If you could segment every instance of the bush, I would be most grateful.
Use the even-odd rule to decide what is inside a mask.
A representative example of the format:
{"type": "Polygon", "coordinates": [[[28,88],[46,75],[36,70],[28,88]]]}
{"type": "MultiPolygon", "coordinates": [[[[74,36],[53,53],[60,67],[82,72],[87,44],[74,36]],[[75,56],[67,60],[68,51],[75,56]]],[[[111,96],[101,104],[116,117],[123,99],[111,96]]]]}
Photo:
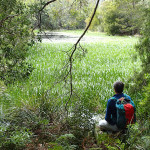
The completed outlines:
{"type": "Polygon", "coordinates": [[[18,149],[16,150],[22,149],[26,147],[26,143],[27,144],[31,142],[32,131],[31,133],[28,129],[25,128],[22,128],[19,130],[18,131],[19,127],[15,126],[16,127],[12,128],[9,123],[3,122],[2,124],[1,122],[0,129],[0,148],[4,149],[3,150],[7,149],[5,150],[9,149],[13,150],[18,149]]]}
{"type": "Polygon", "coordinates": [[[132,125],[128,132],[130,132],[127,134],[129,134],[128,138],[126,140],[126,149],[138,149],[136,148],[145,149],[143,150],[149,149],[150,144],[149,140],[150,138],[149,133],[150,135],[149,128],[149,124],[150,122],[147,120],[143,121],[145,122],[142,122],[142,125],[140,121],[140,124],[136,123],[137,124],[132,125]]]}
{"type": "MultiPolygon", "coordinates": [[[[26,107],[22,108],[12,108],[11,106],[11,113],[9,112],[5,112],[5,117],[4,115],[0,117],[0,149],[8,150],[10,149],[15,150],[24,149],[27,145],[34,141],[36,136],[36,142],[40,142],[49,139],[47,140],[51,140],[50,133],[49,134],[50,127],[48,126],[49,122],[49,120],[45,119],[38,114],[38,110],[31,109],[26,107]]],[[[36,143],[33,143],[33,147],[35,144],[36,143]]]]}
{"type": "Polygon", "coordinates": [[[144,13],[144,18],[141,34],[142,36],[141,37],[138,44],[136,45],[136,49],[138,52],[140,56],[142,62],[143,72],[146,73],[150,73],[150,48],[149,50],[150,46],[150,3],[145,10],[144,13]]]}
{"type": "Polygon", "coordinates": [[[149,104],[150,98],[150,55],[149,51],[150,43],[150,6],[148,3],[147,6],[144,12],[144,16],[143,18],[144,20],[142,25],[141,36],[139,42],[136,46],[136,50],[137,50],[140,56],[142,63],[142,69],[140,73],[136,73],[136,75],[134,78],[134,88],[141,96],[139,97],[139,95],[135,95],[139,98],[139,103],[137,105],[138,114],[137,117],[137,121],[139,121],[139,124],[137,124],[131,128],[130,133],[130,138],[128,139],[128,143],[130,143],[130,148],[132,149],[136,147],[136,148],[145,149],[149,149],[150,145],[149,138],[150,140],[150,135],[149,137],[150,132],[149,127],[150,129],[150,102],[149,104]]]}
{"type": "Polygon", "coordinates": [[[63,146],[63,148],[68,150],[72,150],[76,149],[77,145],[73,145],[73,141],[75,141],[75,136],[72,134],[64,134],[66,135],[62,135],[58,138],[57,139],[56,141],[58,141],[56,142],[63,146]]]}
{"type": "MultiPolygon", "coordinates": [[[[93,21],[91,28],[92,29],[96,28],[101,29],[102,32],[104,28],[104,31],[111,35],[132,35],[138,33],[141,27],[141,21],[143,13],[142,14],[142,9],[143,5],[142,5],[138,2],[128,1],[122,0],[124,1],[120,1],[114,0],[116,1],[104,1],[101,5],[93,21]]],[[[86,23],[88,20],[87,18],[87,20],[86,23]]]]}
{"type": "Polygon", "coordinates": [[[11,83],[15,81],[17,79],[25,78],[25,77],[29,76],[33,69],[31,65],[25,62],[26,56],[27,58],[27,53],[29,49],[33,44],[33,35],[31,31],[31,22],[29,18],[29,11],[26,6],[22,3],[18,1],[14,0],[9,0],[7,1],[1,1],[0,6],[1,13],[0,18],[0,34],[1,32],[0,39],[0,64],[1,62],[0,71],[0,78],[6,82],[4,83],[11,83]]]}
{"type": "Polygon", "coordinates": [[[140,101],[139,106],[139,114],[142,120],[144,119],[145,120],[149,120],[150,118],[150,102],[149,104],[150,98],[150,81],[148,85],[144,87],[143,92],[143,99],[140,101]]]}

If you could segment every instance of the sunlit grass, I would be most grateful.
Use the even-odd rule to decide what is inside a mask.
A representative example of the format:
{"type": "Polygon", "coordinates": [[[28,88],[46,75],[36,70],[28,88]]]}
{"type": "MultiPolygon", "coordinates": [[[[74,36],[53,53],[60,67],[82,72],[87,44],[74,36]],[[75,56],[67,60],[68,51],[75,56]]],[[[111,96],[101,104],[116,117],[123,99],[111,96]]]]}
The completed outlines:
{"type": "MultiPolygon", "coordinates": [[[[99,105],[105,106],[107,99],[113,95],[114,93],[112,85],[116,80],[120,80],[126,83],[128,79],[133,75],[134,70],[140,70],[140,63],[139,59],[132,59],[137,55],[134,49],[134,45],[138,39],[127,37],[111,37],[104,35],[105,36],[104,40],[98,43],[92,44],[82,44],[83,48],[87,49],[87,54],[81,60],[77,57],[74,58],[73,71],[73,86],[74,90],[82,100],[83,97],[99,105]]],[[[67,43],[59,44],[40,44],[31,49],[27,61],[33,64],[34,68],[35,68],[28,80],[20,82],[16,82],[15,84],[8,87],[7,91],[11,96],[12,101],[15,106],[20,106],[23,104],[25,104],[33,106],[38,105],[38,97],[42,95],[43,91],[50,90],[52,98],[62,101],[66,97],[62,95],[66,92],[63,84],[56,84],[52,90],[51,88],[57,79],[58,80],[57,76],[61,75],[62,71],[58,69],[60,69],[64,64],[68,57],[64,51],[69,50],[73,44],[67,43]],[[61,96],[57,98],[60,94],[61,96]]],[[[78,52],[74,55],[77,56],[78,52]]],[[[127,93],[126,88],[125,91],[127,93]]]]}

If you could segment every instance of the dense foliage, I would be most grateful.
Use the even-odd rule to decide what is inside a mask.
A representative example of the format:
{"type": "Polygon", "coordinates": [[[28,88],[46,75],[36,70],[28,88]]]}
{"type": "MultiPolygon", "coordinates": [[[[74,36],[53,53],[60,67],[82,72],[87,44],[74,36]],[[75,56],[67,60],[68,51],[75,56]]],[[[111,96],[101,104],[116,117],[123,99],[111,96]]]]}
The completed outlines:
{"type": "Polygon", "coordinates": [[[26,77],[31,73],[32,69],[33,69],[31,65],[24,61],[27,56],[27,52],[29,48],[32,44],[32,37],[30,29],[31,29],[31,20],[29,20],[29,15],[28,10],[25,5],[24,5],[20,2],[15,0],[11,0],[5,1],[1,0],[0,3],[0,34],[1,32],[0,39],[0,51],[1,55],[0,56],[0,64],[1,62],[0,71],[0,75],[1,79],[5,81],[5,83],[11,83],[15,81],[13,80],[25,78],[26,77]]]}
{"type": "Polygon", "coordinates": [[[145,9],[144,17],[145,19],[144,18],[141,34],[142,36],[139,41],[139,44],[136,45],[136,48],[139,53],[140,57],[142,61],[143,71],[146,73],[150,73],[150,6],[146,6],[149,7],[145,9]]]}
{"type": "Polygon", "coordinates": [[[51,20],[51,25],[53,29],[83,29],[85,26],[85,18],[86,18],[88,14],[88,10],[86,9],[88,6],[88,1],[86,0],[81,1],[81,3],[78,1],[69,0],[71,1],[64,1],[64,0],[59,3],[58,2],[48,7],[47,10],[49,17],[50,22],[51,20]]]}
{"type": "MultiPolygon", "coordinates": [[[[98,112],[104,115],[104,111],[106,107],[106,101],[113,93],[112,85],[114,81],[121,79],[122,81],[126,81],[127,78],[133,74],[132,68],[135,68],[134,63],[136,64],[136,69],[138,69],[140,64],[139,60],[132,61],[130,58],[136,54],[135,50],[133,48],[133,43],[136,43],[137,39],[133,37],[132,39],[124,37],[117,37],[102,35],[104,40],[98,43],[84,44],[84,46],[88,51],[85,58],[79,59],[77,54],[74,66],[73,79],[75,93],[68,105],[68,116],[64,108],[69,96],[68,89],[68,84],[61,83],[55,84],[53,88],[51,88],[56,81],[60,81],[63,72],[61,68],[65,59],[67,54],[62,51],[65,50],[69,50],[72,45],[72,43],[40,44],[29,50],[28,62],[32,63],[35,68],[29,79],[23,82],[17,82],[13,85],[9,85],[1,97],[2,114],[1,121],[6,128],[2,130],[1,134],[5,135],[1,141],[3,141],[3,147],[9,147],[12,145],[17,148],[26,146],[29,148],[33,147],[37,148],[41,143],[43,147],[58,148],[62,149],[68,147],[77,149],[85,147],[94,147],[93,144],[97,147],[102,147],[104,141],[106,141],[106,147],[109,145],[116,148],[114,141],[118,142],[117,138],[111,142],[107,143],[109,138],[105,134],[103,138],[98,138],[98,144],[96,144],[94,133],[94,126],[92,118],[94,113],[98,112]],[[13,140],[17,133],[19,137],[14,140],[18,141],[22,135],[23,132],[25,136],[21,137],[23,141],[21,145],[15,144],[13,140]],[[121,67],[121,70],[115,66],[121,67]],[[11,139],[5,142],[7,138],[11,139]],[[24,132],[24,128],[26,128],[26,132],[24,132]],[[88,140],[92,142],[88,144],[88,140]],[[11,114],[9,111],[11,108],[11,114]],[[12,136],[12,130],[14,131],[12,136]]],[[[100,33],[97,33],[97,37],[100,33]]]]}
{"type": "Polygon", "coordinates": [[[47,6],[41,12],[40,10],[49,0],[25,0],[0,0],[0,64],[1,77],[0,84],[1,87],[0,92],[0,149],[8,150],[33,149],[56,149],[60,150],[91,149],[149,149],[150,145],[150,129],[150,107],[149,103],[150,95],[150,38],[150,10],[147,1],[137,0],[113,0],[103,2],[95,17],[91,29],[105,31],[109,34],[113,35],[118,34],[122,35],[139,33],[141,27],[141,36],[139,42],[136,46],[137,53],[133,46],[137,41],[137,37],[117,36],[107,36],[103,33],[92,33],[92,37],[96,34],[96,38],[100,36],[100,43],[84,44],[84,49],[80,44],[75,54],[73,64],[73,94],[70,100],[69,83],[70,81],[66,74],[69,70],[63,68],[65,67],[72,44],[38,44],[34,46],[32,29],[68,29],[80,29],[85,27],[85,21],[90,22],[88,16],[91,12],[93,0],[60,0],[47,6]],[[125,92],[130,94],[137,107],[137,122],[134,126],[129,126],[127,131],[115,134],[101,132],[95,125],[93,118],[99,113],[103,119],[106,106],[106,100],[113,95],[112,83],[117,80],[121,80],[126,83],[129,82],[134,86],[134,90],[125,89],[125,92]],[[79,50],[87,49],[88,53],[79,50]],[[28,80],[19,80],[28,77],[28,80]],[[142,68],[139,66],[142,62],[142,68]],[[134,71],[137,71],[134,77],[134,71]],[[141,58],[141,63],[139,57],[141,58]]]}
{"type": "Polygon", "coordinates": [[[138,91],[139,95],[138,93],[139,102],[137,106],[138,110],[138,118],[140,122],[139,124],[139,128],[141,132],[136,132],[138,133],[134,134],[138,136],[137,140],[134,139],[134,142],[139,144],[139,142],[141,146],[145,147],[145,149],[149,149],[150,145],[150,134],[149,130],[150,126],[150,102],[149,104],[150,98],[150,56],[150,4],[149,2],[144,10],[144,14],[142,27],[141,32],[141,36],[138,43],[135,47],[139,55],[142,62],[142,69],[140,72],[136,72],[136,74],[134,78],[132,78],[132,82],[134,82],[134,84],[131,90],[132,93],[134,88],[134,92],[137,91],[138,91]],[[145,143],[145,145],[143,144],[142,143],[143,140],[145,143]]]}
{"type": "Polygon", "coordinates": [[[145,2],[141,0],[121,0],[123,1],[113,0],[115,1],[105,0],[101,5],[97,14],[97,18],[96,16],[92,26],[91,25],[91,29],[97,28],[102,30],[100,31],[104,31],[103,30],[109,34],[114,35],[133,35],[140,32],[142,16],[143,16],[142,10],[145,6],[145,2]]]}
{"type": "MultiPolygon", "coordinates": [[[[42,30],[49,29],[49,30],[62,29],[70,29],[68,30],[75,29],[81,29],[85,28],[86,24],[85,25],[85,20],[91,10],[90,4],[92,4],[87,0],[66,0],[62,0],[56,1],[56,2],[46,6],[40,13],[41,17],[39,15],[39,11],[47,2],[47,0],[43,1],[33,0],[35,1],[26,1],[26,4],[31,6],[30,7],[34,13],[32,14],[34,14],[32,20],[33,18],[33,23],[34,25],[39,25],[39,21],[41,21],[40,25],[42,30]],[[86,8],[89,7],[89,10],[86,8]]],[[[39,26],[35,26],[37,27],[39,26]]]]}
{"type": "Polygon", "coordinates": [[[136,76],[139,76],[143,78],[143,80],[140,80],[136,83],[138,84],[142,87],[145,86],[143,90],[144,91],[143,95],[143,99],[140,104],[141,104],[141,113],[147,115],[143,118],[145,118],[149,119],[150,115],[149,106],[149,102],[150,96],[149,98],[150,86],[150,3],[145,10],[144,16],[143,27],[141,32],[141,36],[139,42],[136,46],[136,50],[137,50],[140,56],[142,63],[142,72],[138,75],[136,76]]]}

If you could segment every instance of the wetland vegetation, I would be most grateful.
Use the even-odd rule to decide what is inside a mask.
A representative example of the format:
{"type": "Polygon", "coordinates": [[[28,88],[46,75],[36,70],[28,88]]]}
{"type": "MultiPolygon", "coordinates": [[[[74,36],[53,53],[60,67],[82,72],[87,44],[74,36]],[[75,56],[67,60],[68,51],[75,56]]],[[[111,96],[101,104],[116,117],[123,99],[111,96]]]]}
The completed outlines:
{"type": "Polygon", "coordinates": [[[101,1],[93,20],[91,15],[95,7],[95,3],[100,1],[86,0],[59,0],[61,1],[53,0],[49,1],[45,0],[40,1],[36,0],[29,1],[15,0],[9,0],[0,2],[0,62],[1,62],[0,71],[0,149],[5,150],[50,150],[72,150],[121,149],[140,149],[147,150],[150,146],[149,125],[150,127],[150,103],[149,105],[150,93],[150,55],[149,51],[150,43],[150,11],[148,1],[136,0],[111,1],[113,0],[101,1]],[[137,123],[128,128],[127,132],[111,133],[101,132],[97,126],[97,121],[94,117],[104,118],[107,101],[114,93],[112,85],[116,80],[122,80],[125,84],[125,93],[130,95],[136,106],[137,123]],[[90,21],[93,21],[91,25],[89,30],[90,21]]]}

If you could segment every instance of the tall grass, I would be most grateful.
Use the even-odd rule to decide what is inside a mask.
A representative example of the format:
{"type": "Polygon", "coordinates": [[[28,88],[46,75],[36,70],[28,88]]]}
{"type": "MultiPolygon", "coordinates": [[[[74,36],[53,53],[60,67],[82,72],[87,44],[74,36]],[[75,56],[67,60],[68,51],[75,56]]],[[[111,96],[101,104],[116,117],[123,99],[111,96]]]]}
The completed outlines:
{"type": "MultiPolygon", "coordinates": [[[[73,87],[76,93],[81,100],[85,99],[89,102],[101,106],[105,109],[107,99],[111,97],[114,93],[112,85],[116,80],[120,80],[126,83],[131,76],[133,76],[134,70],[140,70],[140,65],[141,63],[134,49],[134,45],[138,39],[131,37],[111,37],[104,35],[102,41],[98,43],[83,43],[82,47],[88,50],[86,56],[81,59],[79,58],[80,53],[76,52],[74,60],[73,69],[73,87]]],[[[33,64],[34,68],[35,68],[28,80],[23,81],[19,81],[12,85],[8,85],[7,91],[11,98],[11,103],[15,106],[29,105],[30,106],[39,107],[39,101],[38,97],[42,96],[43,92],[49,89],[50,93],[51,100],[62,102],[67,98],[65,94],[67,91],[62,83],[54,85],[54,83],[59,79],[58,76],[60,76],[62,72],[61,68],[62,68],[68,58],[67,54],[63,51],[69,50],[73,45],[69,43],[53,44],[46,44],[42,43],[44,44],[39,44],[30,50],[29,55],[27,61],[33,64]],[[50,88],[55,85],[52,89],[50,88]]],[[[125,88],[125,92],[128,93],[128,92],[125,88]]]]}

